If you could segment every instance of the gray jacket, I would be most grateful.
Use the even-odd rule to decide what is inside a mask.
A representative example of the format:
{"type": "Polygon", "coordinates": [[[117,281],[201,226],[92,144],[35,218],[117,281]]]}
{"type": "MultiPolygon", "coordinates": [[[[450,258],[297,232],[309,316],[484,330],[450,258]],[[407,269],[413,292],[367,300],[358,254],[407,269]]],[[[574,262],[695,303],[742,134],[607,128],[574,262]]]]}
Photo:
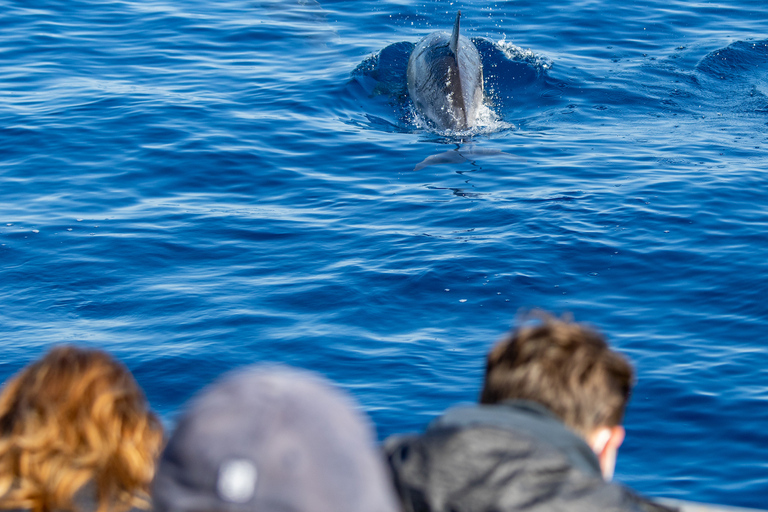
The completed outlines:
{"type": "Polygon", "coordinates": [[[452,408],[432,423],[423,435],[388,438],[384,446],[405,512],[593,512],[604,511],[627,512],[661,512],[674,510],[655,504],[619,485],[604,482],[597,459],[587,444],[541,405],[530,402],[515,401],[497,405],[484,405],[452,408]]]}

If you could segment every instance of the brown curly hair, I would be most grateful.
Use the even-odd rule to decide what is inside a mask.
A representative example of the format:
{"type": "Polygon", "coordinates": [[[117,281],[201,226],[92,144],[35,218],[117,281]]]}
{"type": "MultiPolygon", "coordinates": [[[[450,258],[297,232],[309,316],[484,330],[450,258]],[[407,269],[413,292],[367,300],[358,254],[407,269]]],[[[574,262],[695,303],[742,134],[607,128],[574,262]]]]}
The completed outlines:
{"type": "Polygon", "coordinates": [[[33,512],[78,511],[74,496],[87,485],[93,488],[94,496],[98,512],[122,512],[132,507],[149,508],[149,487],[163,442],[162,424],[150,410],[145,396],[128,369],[103,351],[64,346],[52,349],[41,359],[28,366],[7,382],[0,393],[0,509],[24,509],[33,512]]]}

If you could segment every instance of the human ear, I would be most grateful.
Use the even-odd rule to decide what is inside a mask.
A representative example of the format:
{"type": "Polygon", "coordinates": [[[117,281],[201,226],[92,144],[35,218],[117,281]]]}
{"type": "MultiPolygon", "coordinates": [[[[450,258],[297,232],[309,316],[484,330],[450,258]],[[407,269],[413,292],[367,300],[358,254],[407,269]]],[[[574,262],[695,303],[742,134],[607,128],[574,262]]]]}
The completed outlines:
{"type": "Polygon", "coordinates": [[[609,427],[600,427],[590,435],[588,441],[591,447],[598,459],[604,480],[610,481],[613,477],[618,450],[622,443],[625,437],[625,429],[619,425],[609,427]]]}

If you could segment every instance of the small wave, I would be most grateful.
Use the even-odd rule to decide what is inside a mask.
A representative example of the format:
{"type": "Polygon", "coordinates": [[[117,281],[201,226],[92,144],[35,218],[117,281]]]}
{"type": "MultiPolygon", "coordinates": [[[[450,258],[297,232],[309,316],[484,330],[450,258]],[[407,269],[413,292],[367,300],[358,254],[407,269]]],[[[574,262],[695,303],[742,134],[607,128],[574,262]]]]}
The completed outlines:
{"type": "Polygon", "coordinates": [[[436,129],[434,125],[422,116],[420,112],[410,102],[408,120],[417,130],[427,130],[435,133],[440,136],[450,139],[465,139],[474,137],[480,135],[488,135],[504,131],[516,130],[516,126],[512,123],[504,121],[492,108],[485,104],[481,105],[477,113],[476,124],[472,128],[465,130],[451,130],[453,129],[442,130],[436,129]]]}
{"type": "Polygon", "coordinates": [[[745,74],[757,73],[762,75],[765,71],[765,67],[768,63],[768,39],[759,41],[738,41],[726,47],[714,51],[705,56],[696,67],[698,71],[723,80],[729,80],[741,78],[745,74]]]}
{"type": "Polygon", "coordinates": [[[551,60],[535,52],[529,48],[525,49],[510,42],[506,41],[506,34],[504,34],[501,40],[497,41],[496,45],[510,61],[524,62],[530,65],[535,69],[541,72],[545,72],[552,68],[553,64],[551,60]]]}
{"type": "Polygon", "coordinates": [[[708,102],[719,111],[727,109],[728,111],[762,115],[768,110],[768,81],[766,73],[768,69],[768,40],[758,41],[737,41],[723,48],[711,52],[701,59],[695,68],[701,79],[701,86],[699,102],[708,102]]]}

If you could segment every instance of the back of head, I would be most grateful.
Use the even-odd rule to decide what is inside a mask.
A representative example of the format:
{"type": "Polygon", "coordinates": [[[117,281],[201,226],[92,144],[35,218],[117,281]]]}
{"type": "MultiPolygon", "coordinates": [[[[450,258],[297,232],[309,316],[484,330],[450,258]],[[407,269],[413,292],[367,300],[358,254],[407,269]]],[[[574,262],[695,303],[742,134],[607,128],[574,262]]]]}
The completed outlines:
{"type": "Polygon", "coordinates": [[[226,377],[204,390],[184,413],[162,456],[153,487],[154,507],[159,512],[392,512],[395,508],[394,492],[374,443],[370,426],[345,395],[311,374],[295,370],[271,367],[256,367],[226,377]]]}
{"type": "Polygon", "coordinates": [[[538,314],[538,323],[521,327],[505,337],[488,354],[484,386],[481,395],[481,403],[492,404],[512,399],[535,401],[547,407],[571,428],[585,436],[599,427],[620,425],[630,392],[633,376],[632,368],[623,356],[611,350],[602,336],[589,327],[543,314],[538,314]]]}
{"type": "Polygon", "coordinates": [[[52,349],[41,359],[27,367],[6,383],[0,395],[0,507],[40,511],[76,509],[76,493],[90,485],[99,511],[124,510],[134,507],[148,508],[148,490],[154,471],[154,465],[162,443],[162,426],[149,408],[144,395],[129,370],[102,351],[63,346],[52,349]]]}

